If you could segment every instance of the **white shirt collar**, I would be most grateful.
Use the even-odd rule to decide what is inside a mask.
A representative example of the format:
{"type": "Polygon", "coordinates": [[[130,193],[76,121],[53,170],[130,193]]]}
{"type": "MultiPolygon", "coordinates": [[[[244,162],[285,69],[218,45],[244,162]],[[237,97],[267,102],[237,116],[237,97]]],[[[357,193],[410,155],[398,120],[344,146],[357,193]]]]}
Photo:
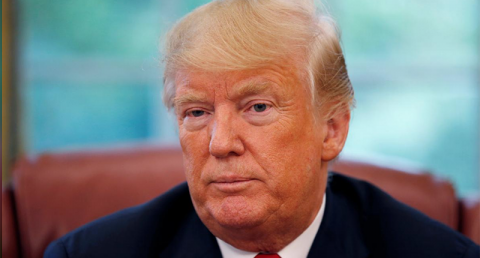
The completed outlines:
{"type": "MultiPolygon", "coordinates": [[[[322,222],[325,209],[326,201],[326,196],[324,193],[321,207],[314,220],[306,230],[293,241],[281,250],[278,254],[281,258],[306,258],[312,245],[321,223],[322,222]]],[[[253,258],[259,253],[253,252],[249,252],[238,249],[218,238],[216,238],[223,258],[253,258]]]]}

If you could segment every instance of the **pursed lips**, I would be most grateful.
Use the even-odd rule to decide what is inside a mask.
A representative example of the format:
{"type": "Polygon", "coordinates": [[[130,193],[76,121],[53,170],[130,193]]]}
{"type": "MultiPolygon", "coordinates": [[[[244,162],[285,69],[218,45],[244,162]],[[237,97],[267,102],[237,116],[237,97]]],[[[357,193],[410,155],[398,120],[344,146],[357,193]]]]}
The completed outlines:
{"type": "Polygon", "coordinates": [[[255,179],[245,177],[235,176],[224,176],[213,179],[210,183],[210,184],[218,190],[225,193],[237,193],[242,191],[249,187],[255,180],[255,179]]]}

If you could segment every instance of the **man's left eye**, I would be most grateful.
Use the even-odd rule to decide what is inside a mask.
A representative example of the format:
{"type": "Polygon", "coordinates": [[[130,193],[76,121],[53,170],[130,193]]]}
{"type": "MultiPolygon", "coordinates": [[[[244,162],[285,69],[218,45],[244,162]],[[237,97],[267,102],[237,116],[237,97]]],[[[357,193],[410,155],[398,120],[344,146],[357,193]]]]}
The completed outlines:
{"type": "Polygon", "coordinates": [[[253,105],[253,110],[254,108],[255,112],[264,112],[268,107],[267,105],[263,103],[261,103],[253,105]]]}

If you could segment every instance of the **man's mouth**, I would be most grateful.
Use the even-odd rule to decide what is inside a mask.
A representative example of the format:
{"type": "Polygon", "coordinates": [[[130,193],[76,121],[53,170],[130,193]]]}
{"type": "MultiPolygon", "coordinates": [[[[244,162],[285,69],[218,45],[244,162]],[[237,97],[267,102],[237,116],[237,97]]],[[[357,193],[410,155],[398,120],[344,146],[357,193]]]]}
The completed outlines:
{"type": "Polygon", "coordinates": [[[248,188],[255,180],[250,178],[238,177],[223,177],[215,179],[210,184],[218,190],[225,193],[234,193],[242,191],[248,188]]]}

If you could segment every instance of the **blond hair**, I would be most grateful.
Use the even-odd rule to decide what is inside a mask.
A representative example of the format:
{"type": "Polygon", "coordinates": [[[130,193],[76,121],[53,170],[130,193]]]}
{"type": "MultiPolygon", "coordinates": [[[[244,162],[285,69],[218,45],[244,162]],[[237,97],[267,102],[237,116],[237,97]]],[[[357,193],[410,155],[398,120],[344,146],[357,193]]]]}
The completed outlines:
{"type": "Polygon", "coordinates": [[[302,60],[297,66],[302,80],[312,93],[312,100],[322,111],[324,106],[328,106],[326,117],[340,111],[349,111],[354,102],[354,92],[348,77],[344,58],[339,41],[339,35],[334,21],[325,14],[317,13],[313,0],[217,0],[197,8],[177,23],[168,34],[165,47],[164,102],[168,109],[174,108],[175,86],[175,72],[181,69],[197,69],[207,71],[227,71],[256,69],[272,63],[287,59],[294,65],[293,57],[302,60]]]}

